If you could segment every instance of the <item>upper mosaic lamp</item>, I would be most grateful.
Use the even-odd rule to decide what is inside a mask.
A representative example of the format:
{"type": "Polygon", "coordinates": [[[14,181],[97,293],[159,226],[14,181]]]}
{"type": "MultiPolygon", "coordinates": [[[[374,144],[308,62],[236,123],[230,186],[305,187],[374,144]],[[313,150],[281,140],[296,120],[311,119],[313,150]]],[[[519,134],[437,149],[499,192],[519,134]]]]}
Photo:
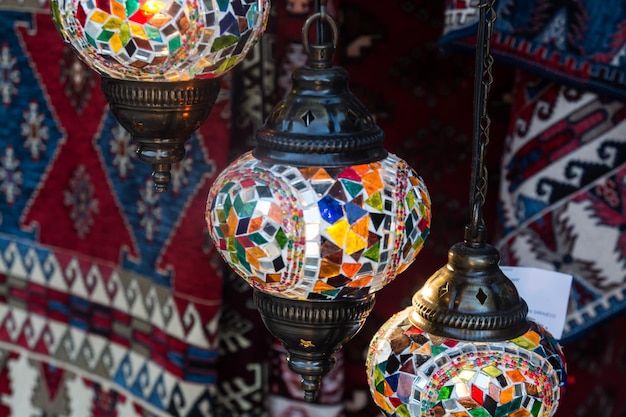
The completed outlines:
{"type": "Polygon", "coordinates": [[[269,10],[269,2],[264,0],[51,0],[52,16],[64,40],[74,48],[84,62],[101,75],[122,79],[134,79],[148,81],[176,81],[197,78],[212,78],[222,75],[244,58],[247,52],[264,30],[269,10]]]}

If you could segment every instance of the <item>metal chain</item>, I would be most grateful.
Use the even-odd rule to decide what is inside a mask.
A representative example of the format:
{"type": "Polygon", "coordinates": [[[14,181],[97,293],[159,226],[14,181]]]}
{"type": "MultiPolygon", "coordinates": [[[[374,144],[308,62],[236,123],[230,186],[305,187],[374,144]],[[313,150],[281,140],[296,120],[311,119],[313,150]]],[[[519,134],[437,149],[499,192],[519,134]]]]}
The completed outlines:
{"type": "Polygon", "coordinates": [[[490,45],[496,18],[496,14],[494,6],[496,0],[484,0],[478,5],[479,17],[478,30],[476,44],[476,56],[474,86],[474,120],[472,162],[472,171],[470,195],[471,215],[465,239],[471,246],[482,246],[485,242],[485,227],[482,209],[486,199],[488,176],[486,165],[486,149],[489,142],[489,134],[491,122],[487,109],[488,105],[488,94],[493,81],[492,69],[494,60],[490,50],[490,45]]]}

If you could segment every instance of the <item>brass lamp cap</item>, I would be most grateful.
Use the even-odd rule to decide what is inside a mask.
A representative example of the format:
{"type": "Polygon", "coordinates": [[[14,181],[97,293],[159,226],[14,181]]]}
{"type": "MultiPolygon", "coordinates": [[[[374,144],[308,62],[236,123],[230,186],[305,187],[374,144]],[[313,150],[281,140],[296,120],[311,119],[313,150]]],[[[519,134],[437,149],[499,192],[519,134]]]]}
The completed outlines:
{"type": "Polygon", "coordinates": [[[528,330],[529,324],[526,319],[528,311],[527,304],[519,295],[513,283],[501,270],[498,265],[500,257],[498,251],[493,246],[485,244],[475,248],[461,241],[450,248],[448,255],[448,263],[432,275],[418,292],[413,297],[413,310],[409,317],[413,324],[425,331],[443,337],[471,341],[501,341],[518,337],[528,330]]]}

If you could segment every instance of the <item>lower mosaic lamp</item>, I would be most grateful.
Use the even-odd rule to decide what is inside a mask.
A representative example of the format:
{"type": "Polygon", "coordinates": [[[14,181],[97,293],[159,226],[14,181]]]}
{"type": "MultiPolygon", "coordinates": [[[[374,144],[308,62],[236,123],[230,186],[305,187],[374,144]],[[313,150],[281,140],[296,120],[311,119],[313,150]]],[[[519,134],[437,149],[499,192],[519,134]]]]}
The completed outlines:
{"type": "Polygon", "coordinates": [[[376,404],[390,417],[549,417],[555,414],[567,379],[565,359],[557,341],[540,325],[527,318],[528,308],[511,281],[498,266],[500,256],[497,249],[485,242],[485,230],[482,212],[486,190],[485,152],[488,141],[489,119],[486,112],[486,98],[491,79],[491,61],[489,46],[495,14],[492,0],[484,0],[480,5],[475,94],[478,107],[475,112],[472,184],[470,221],[465,231],[464,241],[453,245],[449,251],[447,265],[434,273],[413,297],[412,305],[390,318],[377,332],[370,343],[366,363],[370,391],[376,404]]]}
{"type": "Polygon", "coordinates": [[[231,164],[215,180],[208,197],[206,216],[210,233],[218,250],[229,265],[254,288],[254,299],[268,329],[287,348],[289,368],[301,375],[305,399],[312,402],[318,394],[322,377],[335,365],[334,353],[361,328],[374,304],[375,293],[409,266],[422,247],[430,226],[430,200],[423,181],[406,163],[383,148],[383,133],[365,108],[348,89],[348,75],[344,69],[331,65],[338,31],[332,18],[322,12],[309,17],[303,28],[303,43],[309,54],[308,64],[296,70],[292,78],[294,87],[273,110],[257,136],[258,146],[231,164]],[[334,41],[327,43],[309,45],[308,38],[309,26],[318,21],[325,21],[333,29],[334,41]]]}
{"type": "Polygon", "coordinates": [[[267,0],[50,0],[51,14],[62,38],[90,68],[100,75],[103,93],[115,117],[139,145],[136,152],[139,159],[152,165],[153,171],[152,177],[157,191],[165,191],[170,181],[172,165],[185,157],[185,143],[207,118],[218,96],[222,76],[242,60],[264,31],[270,7],[267,0]]]}

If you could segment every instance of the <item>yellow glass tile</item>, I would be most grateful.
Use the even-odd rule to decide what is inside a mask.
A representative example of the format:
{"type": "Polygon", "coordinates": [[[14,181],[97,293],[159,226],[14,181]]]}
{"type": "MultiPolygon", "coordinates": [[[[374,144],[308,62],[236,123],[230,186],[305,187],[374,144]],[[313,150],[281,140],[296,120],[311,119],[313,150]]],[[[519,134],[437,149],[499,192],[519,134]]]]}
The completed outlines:
{"type": "Polygon", "coordinates": [[[128,22],[132,36],[137,37],[143,39],[148,39],[148,38],[143,26],[137,23],[133,22],[128,22]]]}
{"type": "Polygon", "coordinates": [[[367,240],[368,236],[369,222],[369,216],[365,215],[367,216],[364,216],[352,225],[351,230],[364,239],[367,240]]]}
{"type": "Polygon", "coordinates": [[[326,228],[326,232],[336,245],[343,248],[350,225],[347,220],[342,218],[336,222],[332,225],[326,228]]]}
{"type": "Polygon", "coordinates": [[[113,52],[117,53],[121,50],[123,46],[120,38],[118,33],[114,33],[112,37],[109,39],[109,43],[113,51],[113,52]]]}
{"type": "MultiPolygon", "coordinates": [[[[376,192],[372,195],[368,190],[368,195],[370,195],[370,197],[365,201],[367,205],[377,210],[382,212],[384,208],[383,206],[381,193],[380,192],[376,192]]],[[[364,184],[366,187],[367,188],[367,184],[364,184]]]]}
{"type": "Polygon", "coordinates": [[[346,276],[351,278],[352,277],[358,272],[362,265],[361,263],[345,263],[341,266],[343,271],[346,276]]]}
{"type": "Polygon", "coordinates": [[[391,406],[388,402],[388,401],[387,397],[376,391],[374,391],[375,403],[380,407],[387,413],[390,414],[394,412],[395,408],[391,406]]]}
{"type": "Polygon", "coordinates": [[[97,23],[104,23],[110,16],[110,14],[104,12],[99,10],[95,10],[90,17],[89,20],[94,22],[97,23]]]}
{"type": "Polygon", "coordinates": [[[250,220],[248,227],[248,233],[252,233],[261,230],[262,225],[263,221],[263,217],[255,217],[250,220]]]}
{"type": "Polygon", "coordinates": [[[525,382],[526,380],[522,374],[517,370],[512,370],[506,372],[508,376],[512,381],[516,383],[521,382],[525,382]]]}
{"type": "Polygon", "coordinates": [[[340,274],[340,265],[328,261],[324,259],[321,262],[319,273],[320,278],[329,278],[334,277],[340,274]]]}
{"type": "Polygon", "coordinates": [[[469,370],[465,369],[467,370],[462,370],[459,375],[459,378],[464,381],[471,381],[474,376],[476,372],[472,370],[469,370]]]}
{"type": "Polygon", "coordinates": [[[383,187],[383,182],[380,173],[377,171],[373,171],[366,174],[362,176],[362,182],[365,188],[368,195],[371,195],[378,191],[380,191],[383,187]]]}
{"type": "Polygon", "coordinates": [[[509,414],[508,413],[508,417],[527,417],[531,416],[531,413],[527,410],[523,408],[520,409],[509,414]]]}
{"type": "Polygon", "coordinates": [[[165,3],[162,2],[158,0],[148,0],[140,7],[140,11],[141,10],[147,14],[151,15],[155,14],[159,12],[165,7],[165,3]]]}
{"type": "Polygon", "coordinates": [[[415,206],[415,201],[416,201],[414,192],[411,190],[409,190],[406,195],[406,200],[407,206],[410,210],[411,209],[415,206]]]}
{"type": "Polygon", "coordinates": [[[314,288],[314,292],[319,292],[331,290],[334,290],[335,288],[322,281],[318,280],[315,285],[314,288]]]}
{"type": "Polygon", "coordinates": [[[502,404],[506,404],[511,401],[512,401],[514,392],[514,388],[513,386],[509,386],[508,388],[502,390],[500,394],[500,403],[502,404]]]}
{"type": "Polygon", "coordinates": [[[114,30],[118,29],[122,26],[123,22],[124,21],[114,16],[111,16],[105,23],[103,26],[104,29],[110,30],[114,30]]]}
{"type": "Polygon", "coordinates": [[[502,374],[502,371],[498,368],[492,365],[488,365],[480,370],[485,373],[491,377],[494,378],[502,374]]]}
{"type": "Polygon", "coordinates": [[[359,278],[352,281],[347,285],[348,287],[359,288],[367,287],[369,285],[373,278],[373,276],[368,276],[360,278],[359,278]]]}
{"type": "Polygon", "coordinates": [[[358,234],[350,230],[347,234],[345,241],[345,252],[350,255],[363,249],[367,248],[367,240],[362,237],[358,234]]]}

